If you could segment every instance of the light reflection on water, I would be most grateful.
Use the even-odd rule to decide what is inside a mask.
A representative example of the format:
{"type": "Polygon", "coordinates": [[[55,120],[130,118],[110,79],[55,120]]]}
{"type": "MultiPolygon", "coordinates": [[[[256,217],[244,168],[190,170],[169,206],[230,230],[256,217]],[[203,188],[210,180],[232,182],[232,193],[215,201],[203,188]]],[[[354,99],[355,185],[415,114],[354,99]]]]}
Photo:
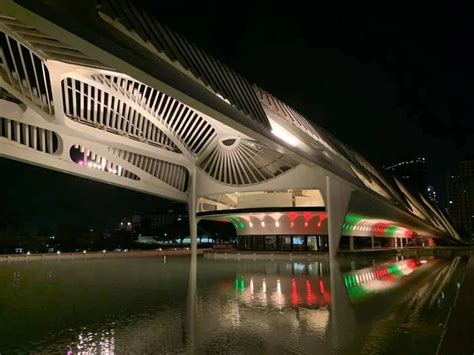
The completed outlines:
{"type": "Polygon", "coordinates": [[[460,258],[446,259],[427,258],[341,261],[331,265],[331,273],[327,262],[198,260],[196,292],[194,297],[188,298],[189,259],[169,256],[166,265],[158,258],[15,263],[4,264],[0,270],[0,353],[20,353],[31,352],[80,354],[147,353],[245,353],[369,353],[392,354],[403,348],[405,353],[434,353],[459,284],[466,260],[460,258]]]}

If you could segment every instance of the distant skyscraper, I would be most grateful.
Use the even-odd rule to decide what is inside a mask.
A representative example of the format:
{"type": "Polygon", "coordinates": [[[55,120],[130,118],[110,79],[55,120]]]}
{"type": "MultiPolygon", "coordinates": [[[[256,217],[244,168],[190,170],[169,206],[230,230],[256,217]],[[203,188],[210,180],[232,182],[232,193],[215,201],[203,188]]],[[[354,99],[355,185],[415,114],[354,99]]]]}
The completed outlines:
{"type": "Polygon", "coordinates": [[[447,180],[448,213],[456,227],[458,228],[461,233],[466,235],[470,238],[474,238],[474,160],[458,162],[458,166],[448,173],[447,180]]]}
{"type": "Polygon", "coordinates": [[[428,185],[427,178],[427,174],[428,168],[426,159],[423,157],[417,157],[417,158],[403,161],[386,165],[383,167],[387,170],[393,175],[399,179],[405,186],[414,192],[418,192],[423,193],[427,196],[427,189],[428,185]]]}

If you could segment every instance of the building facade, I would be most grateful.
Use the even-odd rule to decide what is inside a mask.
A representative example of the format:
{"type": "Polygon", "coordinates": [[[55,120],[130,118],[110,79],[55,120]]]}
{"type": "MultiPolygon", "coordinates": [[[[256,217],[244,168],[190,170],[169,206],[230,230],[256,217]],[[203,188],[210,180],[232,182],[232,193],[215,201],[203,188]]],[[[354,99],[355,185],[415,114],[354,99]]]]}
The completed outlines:
{"type": "Polygon", "coordinates": [[[154,210],[148,215],[146,217],[149,221],[149,225],[152,230],[164,227],[174,223],[182,221],[187,219],[188,217],[185,204],[180,204],[170,203],[166,208],[156,209],[154,210]]]}

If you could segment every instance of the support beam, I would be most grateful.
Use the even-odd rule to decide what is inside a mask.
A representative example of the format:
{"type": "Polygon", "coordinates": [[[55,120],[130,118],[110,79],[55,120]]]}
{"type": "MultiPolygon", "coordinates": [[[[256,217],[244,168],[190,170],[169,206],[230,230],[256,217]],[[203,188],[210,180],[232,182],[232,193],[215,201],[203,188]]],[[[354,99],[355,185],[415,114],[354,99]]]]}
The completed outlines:
{"type": "Polygon", "coordinates": [[[336,253],[339,245],[343,223],[348,209],[351,195],[351,188],[341,181],[331,176],[326,176],[326,208],[328,215],[328,229],[329,255],[330,259],[335,259],[336,253]]]}
{"type": "Polygon", "coordinates": [[[371,239],[371,247],[373,250],[375,246],[374,243],[374,236],[372,236],[371,239]]]}
{"type": "Polygon", "coordinates": [[[349,239],[350,245],[350,250],[353,251],[354,249],[354,236],[350,236],[350,241],[349,239]]]}
{"type": "Polygon", "coordinates": [[[190,172],[190,179],[188,193],[188,204],[189,224],[191,244],[191,262],[195,262],[197,258],[197,224],[198,222],[196,216],[196,167],[194,166],[190,172]]]}

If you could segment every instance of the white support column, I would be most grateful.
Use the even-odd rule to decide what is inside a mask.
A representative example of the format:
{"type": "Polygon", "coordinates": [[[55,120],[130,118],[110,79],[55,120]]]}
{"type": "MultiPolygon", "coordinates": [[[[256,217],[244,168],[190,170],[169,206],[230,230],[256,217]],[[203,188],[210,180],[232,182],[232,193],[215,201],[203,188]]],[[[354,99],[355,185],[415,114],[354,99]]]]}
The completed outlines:
{"type": "Polygon", "coordinates": [[[374,236],[372,236],[371,239],[371,247],[373,250],[375,246],[374,245],[374,236]]]}
{"type": "Polygon", "coordinates": [[[330,176],[326,176],[326,210],[328,214],[328,231],[329,253],[330,259],[335,259],[336,253],[339,246],[343,223],[346,215],[350,200],[351,195],[351,191],[350,187],[338,180],[330,176]]]}
{"type": "Polygon", "coordinates": [[[398,249],[398,237],[395,237],[394,244],[395,248],[398,249]]]}
{"type": "Polygon", "coordinates": [[[187,310],[187,325],[188,329],[187,336],[187,347],[189,353],[195,353],[195,331],[196,309],[197,271],[197,226],[198,220],[196,216],[197,199],[196,198],[196,168],[194,165],[190,173],[190,177],[188,193],[188,206],[189,224],[191,244],[191,258],[188,285],[187,310]]]}
{"type": "Polygon", "coordinates": [[[191,262],[197,260],[197,224],[198,222],[196,216],[196,167],[194,166],[190,174],[190,179],[188,195],[188,204],[189,224],[191,244],[191,262]]]}
{"type": "Polygon", "coordinates": [[[352,236],[348,237],[350,238],[350,250],[353,251],[354,249],[354,236],[352,236]]]}

